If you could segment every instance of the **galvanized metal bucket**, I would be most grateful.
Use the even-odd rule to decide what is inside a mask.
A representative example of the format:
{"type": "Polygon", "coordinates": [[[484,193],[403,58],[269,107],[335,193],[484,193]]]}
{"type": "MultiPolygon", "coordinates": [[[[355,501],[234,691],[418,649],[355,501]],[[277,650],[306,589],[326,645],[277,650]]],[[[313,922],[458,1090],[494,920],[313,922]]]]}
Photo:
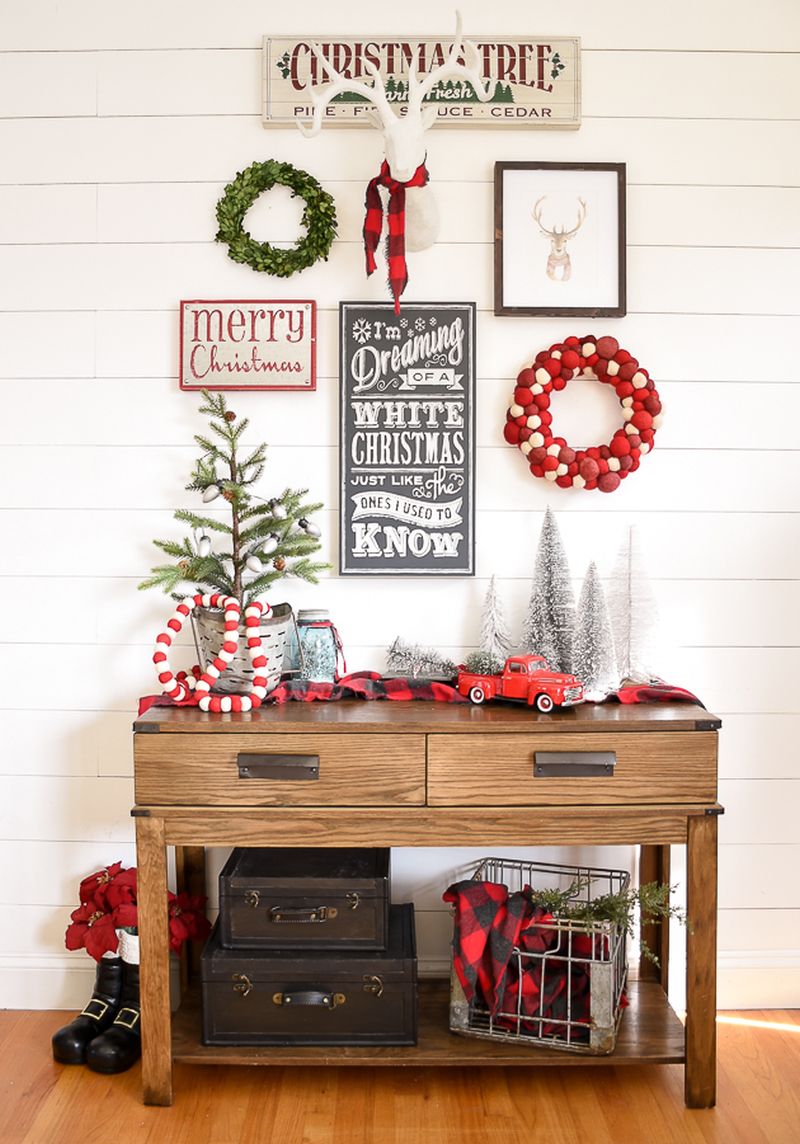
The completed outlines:
{"type": "MultiPolygon", "coordinates": [[[[267,690],[272,691],[280,681],[287,633],[294,619],[291,605],[284,603],[273,606],[268,616],[261,622],[262,654],[267,658],[267,666],[260,672],[267,678],[267,690]]],[[[221,609],[197,608],[192,612],[192,624],[199,663],[202,668],[215,657],[223,643],[224,631],[223,613],[221,609]]],[[[242,622],[239,631],[239,648],[233,660],[212,688],[212,692],[219,694],[243,694],[249,692],[254,674],[246,644],[246,629],[242,622]]]]}

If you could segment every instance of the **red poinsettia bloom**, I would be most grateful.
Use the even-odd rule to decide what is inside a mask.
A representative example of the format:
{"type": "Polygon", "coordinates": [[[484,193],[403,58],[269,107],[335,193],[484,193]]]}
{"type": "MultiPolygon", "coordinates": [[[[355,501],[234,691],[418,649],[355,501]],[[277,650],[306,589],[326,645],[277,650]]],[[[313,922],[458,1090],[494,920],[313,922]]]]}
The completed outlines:
{"type": "Polygon", "coordinates": [[[106,952],[116,952],[118,948],[118,941],[113,915],[104,912],[90,902],[81,904],[71,915],[72,920],[66,931],[65,939],[66,949],[73,950],[84,948],[98,962],[106,952]]]}
{"type": "Polygon", "coordinates": [[[120,861],[100,870],[81,881],[79,889],[79,901],[83,904],[91,903],[104,912],[108,912],[106,908],[106,896],[113,879],[118,876],[122,868],[120,861]]]}
{"type": "Polygon", "coordinates": [[[170,948],[177,954],[186,940],[194,940],[206,938],[211,929],[211,925],[204,913],[206,898],[202,896],[193,896],[186,893],[175,895],[169,894],[168,911],[170,948]]]}
{"type": "Polygon", "coordinates": [[[122,870],[116,874],[107,888],[106,897],[110,911],[116,911],[121,905],[135,905],[137,900],[137,874],[136,867],[122,870]]]}
{"type": "Polygon", "coordinates": [[[123,928],[137,931],[138,925],[138,910],[135,904],[127,903],[123,903],[115,909],[112,915],[115,927],[122,929],[123,928]]]}

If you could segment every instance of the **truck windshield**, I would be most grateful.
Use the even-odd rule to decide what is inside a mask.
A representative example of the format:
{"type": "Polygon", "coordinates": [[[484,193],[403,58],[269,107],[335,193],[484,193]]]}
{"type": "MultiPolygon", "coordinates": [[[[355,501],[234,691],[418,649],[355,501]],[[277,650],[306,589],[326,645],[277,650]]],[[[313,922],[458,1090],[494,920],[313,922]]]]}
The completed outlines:
{"type": "Polygon", "coordinates": [[[535,661],[530,663],[528,669],[529,673],[533,673],[541,671],[545,669],[546,665],[543,661],[535,661]]]}

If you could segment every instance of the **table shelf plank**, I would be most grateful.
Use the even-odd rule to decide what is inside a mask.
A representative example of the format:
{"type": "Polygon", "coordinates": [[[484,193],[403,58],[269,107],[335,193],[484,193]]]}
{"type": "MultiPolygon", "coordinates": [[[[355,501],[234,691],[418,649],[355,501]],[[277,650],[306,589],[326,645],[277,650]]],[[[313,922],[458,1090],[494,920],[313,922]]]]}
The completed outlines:
{"type": "Polygon", "coordinates": [[[462,1067],[610,1065],[684,1063],[684,1028],[671,1007],[661,987],[656,982],[630,981],[628,988],[630,1006],[624,1011],[614,1054],[600,1056],[456,1035],[448,1030],[449,982],[436,979],[419,982],[419,1038],[417,1046],[392,1047],[382,1046],[204,1046],[200,1039],[201,1020],[199,992],[190,990],[173,1019],[173,1059],[182,1063],[201,1064],[284,1066],[439,1066],[462,1067]]]}

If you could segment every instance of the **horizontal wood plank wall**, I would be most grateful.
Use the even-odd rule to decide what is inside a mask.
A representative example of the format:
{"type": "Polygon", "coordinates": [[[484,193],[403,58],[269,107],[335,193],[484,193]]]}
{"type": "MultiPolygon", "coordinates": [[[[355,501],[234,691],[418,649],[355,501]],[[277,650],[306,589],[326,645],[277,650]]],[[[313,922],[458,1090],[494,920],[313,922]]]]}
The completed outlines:
{"type": "MultiPolygon", "coordinates": [[[[583,37],[583,125],[579,132],[435,131],[428,156],[444,219],[437,249],[413,257],[408,298],[478,301],[477,576],[443,585],[387,578],[370,584],[368,608],[360,581],[329,577],[318,590],[285,585],[294,606],[329,605],[343,634],[350,668],[381,667],[383,650],[398,632],[459,656],[477,641],[480,603],[494,572],[515,629],[521,621],[543,509],[558,511],[577,584],[590,558],[607,574],[627,525],[639,526],[667,634],[662,674],[696,691],[725,721],[721,739],[721,1002],[726,1006],[800,1005],[799,774],[800,380],[795,350],[800,301],[800,155],[795,145],[800,111],[800,12],[785,0],[765,0],[756,15],[743,0],[676,1],[667,24],[646,6],[561,4],[487,6],[462,0],[465,27],[474,33],[540,31],[583,37]],[[628,163],[629,315],[617,321],[495,319],[491,313],[492,162],[533,159],[628,163]],[[512,378],[542,345],[601,325],[632,349],[658,380],[668,415],[655,453],[612,498],[565,494],[530,479],[516,454],[497,439],[512,378]]],[[[92,972],[85,956],[65,954],[60,940],[79,878],[104,861],[132,862],[130,722],[136,696],[152,689],[148,645],[164,615],[163,601],[134,591],[154,556],[150,538],[172,533],[171,509],[192,502],[183,489],[198,423],[195,398],[177,392],[177,301],[184,296],[303,295],[319,301],[319,380],[316,394],[245,395],[234,402],[271,446],[266,489],[306,483],[322,499],[325,557],[337,562],[337,305],[340,298],[382,299],[382,274],[365,283],[359,238],[364,185],[380,159],[377,135],[328,129],[311,143],[292,130],[265,132],[259,123],[259,36],[332,31],[331,7],[318,0],[271,14],[255,0],[224,9],[210,0],[171,6],[143,0],[132,23],[100,0],[70,6],[35,0],[0,16],[0,386],[6,415],[0,419],[0,582],[8,605],[0,633],[0,900],[7,922],[0,940],[0,1006],[77,1006],[92,972]],[[215,203],[225,183],[250,162],[273,155],[319,176],[336,197],[341,230],[330,259],[288,282],[257,279],[213,242],[215,203]],[[49,691],[38,682],[43,669],[58,681],[49,691]]],[[[441,889],[469,865],[474,851],[396,852],[395,893],[417,901],[423,968],[444,968],[449,937],[441,889]]],[[[446,33],[451,18],[422,0],[410,0],[392,20],[369,4],[344,5],[334,21],[339,32],[446,33]]],[[[255,234],[272,239],[296,232],[298,207],[277,191],[248,218],[255,234]]],[[[613,867],[631,856],[611,849],[572,857],[613,867]]],[[[603,426],[613,415],[591,389],[579,395],[603,426]]],[[[566,393],[565,425],[579,424],[580,414],[566,393]]]]}

